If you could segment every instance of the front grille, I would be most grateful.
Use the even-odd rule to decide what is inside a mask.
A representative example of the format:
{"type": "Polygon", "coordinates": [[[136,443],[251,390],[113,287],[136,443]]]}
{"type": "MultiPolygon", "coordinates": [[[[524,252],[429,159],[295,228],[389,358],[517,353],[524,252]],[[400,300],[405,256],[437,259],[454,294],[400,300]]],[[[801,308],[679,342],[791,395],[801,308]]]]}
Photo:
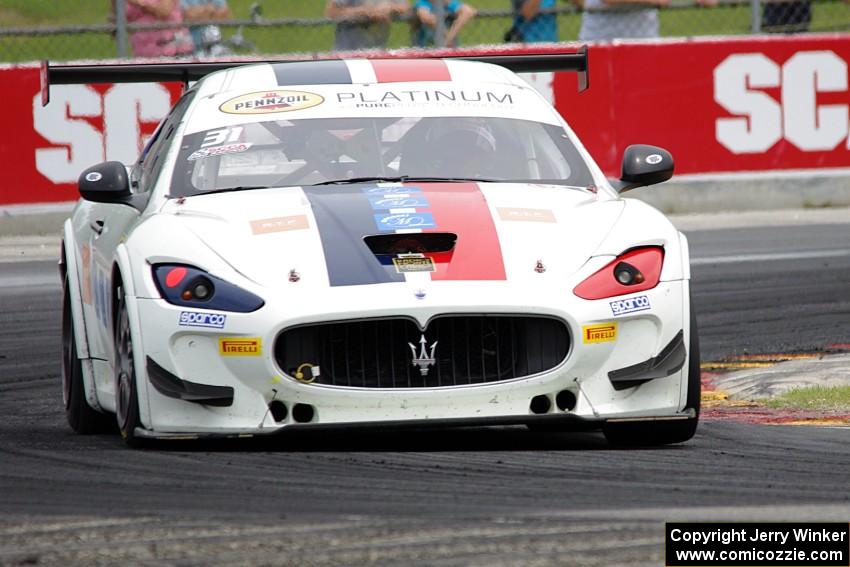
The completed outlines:
{"type": "Polygon", "coordinates": [[[549,317],[466,315],[444,315],[432,319],[424,333],[427,344],[426,353],[430,356],[430,347],[437,342],[434,352],[435,363],[424,377],[414,364],[410,344],[414,345],[418,357],[421,351],[420,339],[423,333],[414,321],[404,318],[347,321],[300,326],[282,332],[276,340],[274,353],[278,365],[290,376],[295,376],[298,367],[306,363],[320,366],[320,372],[314,383],[341,386],[372,388],[409,388],[469,385],[495,382],[528,376],[552,369],[566,359],[570,346],[570,337],[566,326],[562,321],[549,317]]]}

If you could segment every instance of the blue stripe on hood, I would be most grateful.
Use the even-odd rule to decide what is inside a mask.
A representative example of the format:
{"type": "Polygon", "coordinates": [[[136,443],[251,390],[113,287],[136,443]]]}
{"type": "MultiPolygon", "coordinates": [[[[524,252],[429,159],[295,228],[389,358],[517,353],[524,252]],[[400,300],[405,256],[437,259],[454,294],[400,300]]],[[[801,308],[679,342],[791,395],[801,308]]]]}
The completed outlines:
{"type": "Polygon", "coordinates": [[[339,187],[304,187],[303,190],[310,202],[320,236],[327,266],[330,286],[362,285],[405,281],[404,275],[397,273],[392,266],[383,266],[380,261],[365,244],[363,236],[382,233],[376,225],[373,208],[367,196],[361,191],[362,185],[339,187]]]}

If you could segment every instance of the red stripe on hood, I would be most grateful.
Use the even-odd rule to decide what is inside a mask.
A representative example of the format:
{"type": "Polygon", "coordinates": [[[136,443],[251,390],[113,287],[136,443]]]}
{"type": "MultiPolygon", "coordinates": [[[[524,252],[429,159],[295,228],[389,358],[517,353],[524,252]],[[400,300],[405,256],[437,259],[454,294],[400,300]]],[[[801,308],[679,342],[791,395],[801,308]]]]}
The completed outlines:
{"type": "Polygon", "coordinates": [[[483,194],[475,183],[448,183],[418,184],[410,183],[411,188],[415,186],[421,188],[429,203],[437,229],[427,229],[425,232],[451,232],[457,234],[457,240],[450,262],[436,264],[436,271],[431,274],[432,280],[505,280],[506,276],[498,234],[489,207],[483,194]]]}
{"type": "Polygon", "coordinates": [[[438,59],[423,59],[414,61],[408,60],[371,60],[378,83],[403,82],[438,81],[450,81],[451,77],[445,61],[438,59]]]}

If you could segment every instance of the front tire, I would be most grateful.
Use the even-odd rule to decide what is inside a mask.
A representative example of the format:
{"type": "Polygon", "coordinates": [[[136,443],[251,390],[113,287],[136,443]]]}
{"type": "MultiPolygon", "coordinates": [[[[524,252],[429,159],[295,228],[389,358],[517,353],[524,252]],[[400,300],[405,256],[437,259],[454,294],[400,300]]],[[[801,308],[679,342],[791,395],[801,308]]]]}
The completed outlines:
{"type": "Polygon", "coordinates": [[[116,290],[116,304],[114,334],[115,356],[115,369],[116,417],[121,436],[128,445],[135,447],[141,445],[141,440],[136,434],[136,428],[140,427],[139,409],[134,358],[134,351],[129,319],[123,287],[119,285],[116,290]]]}
{"type": "Polygon", "coordinates": [[[699,341],[695,312],[691,300],[690,315],[689,366],[688,364],[687,393],[685,411],[692,409],[695,413],[695,417],[681,420],[606,424],[603,429],[603,433],[610,444],[618,446],[653,446],[680,443],[690,440],[695,434],[698,424],[700,411],[701,389],[701,379],[699,341]]]}
{"type": "Polygon", "coordinates": [[[103,433],[110,430],[111,422],[108,416],[92,408],[88,403],[86,399],[83,377],[82,364],[78,356],[71,305],[71,298],[68,278],[66,274],[63,283],[62,327],[62,367],[63,399],[66,416],[69,425],[77,434],[88,434],[103,433]]]}

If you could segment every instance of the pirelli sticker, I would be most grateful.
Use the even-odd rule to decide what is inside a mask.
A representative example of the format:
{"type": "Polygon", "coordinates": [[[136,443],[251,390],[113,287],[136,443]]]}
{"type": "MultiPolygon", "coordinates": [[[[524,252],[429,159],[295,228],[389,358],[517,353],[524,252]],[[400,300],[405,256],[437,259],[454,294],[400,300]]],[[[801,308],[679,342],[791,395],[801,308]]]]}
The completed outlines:
{"type": "Polygon", "coordinates": [[[286,112],[300,110],[314,107],[323,103],[325,98],[320,95],[302,91],[280,90],[271,90],[247,94],[227,100],[219,106],[219,111],[230,114],[262,114],[286,112]]]}
{"type": "Polygon", "coordinates": [[[582,327],[583,341],[584,344],[589,344],[616,341],[618,326],[616,322],[602,324],[585,326],[582,327]]]}
{"type": "Polygon", "coordinates": [[[427,257],[423,255],[404,255],[392,259],[397,273],[433,272],[437,271],[432,257],[427,257]]]}
{"type": "Polygon", "coordinates": [[[258,337],[253,338],[221,337],[219,340],[219,351],[221,356],[262,356],[262,340],[258,337]]]}

